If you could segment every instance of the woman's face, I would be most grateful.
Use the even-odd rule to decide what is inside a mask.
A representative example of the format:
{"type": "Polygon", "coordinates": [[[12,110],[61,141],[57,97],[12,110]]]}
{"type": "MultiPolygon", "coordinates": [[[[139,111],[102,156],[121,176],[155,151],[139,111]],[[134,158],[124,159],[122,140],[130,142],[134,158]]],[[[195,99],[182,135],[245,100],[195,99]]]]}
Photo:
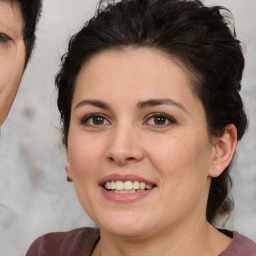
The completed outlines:
{"type": "Polygon", "coordinates": [[[25,47],[23,39],[23,20],[20,11],[19,7],[16,3],[12,3],[8,1],[0,1],[0,126],[2,125],[7,116],[17,92],[23,73],[24,69],[25,57],[25,47]]]}
{"type": "Polygon", "coordinates": [[[88,214],[102,230],[114,235],[135,237],[161,234],[180,225],[198,222],[205,218],[205,211],[210,181],[208,176],[212,166],[213,146],[208,132],[204,110],[200,101],[192,92],[190,81],[184,68],[172,61],[156,50],[143,48],[118,51],[107,51],[96,55],[83,65],[78,77],[73,98],[70,126],[68,138],[68,156],[67,171],[73,178],[78,197],[83,207],[88,214]]]}

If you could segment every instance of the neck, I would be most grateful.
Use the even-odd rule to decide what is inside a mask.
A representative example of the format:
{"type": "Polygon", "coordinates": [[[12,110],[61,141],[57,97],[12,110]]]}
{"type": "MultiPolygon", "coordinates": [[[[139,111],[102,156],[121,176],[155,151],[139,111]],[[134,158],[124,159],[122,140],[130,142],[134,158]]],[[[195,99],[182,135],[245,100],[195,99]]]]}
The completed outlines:
{"type": "Polygon", "coordinates": [[[169,230],[162,230],[161,235],[151,234],[147,234],[146,236],[129,238],[126,237],[114,236],[103,230],[101,230],[101,238],[94,251],[93,256],[110,256],[114,255],[127,256],[139,256],[143,255],[152,256],[158,255],[165,256],[195,256],[193,255],[202,256],[218,256],[230,243],[232,240],[218,231],[205,221],[202,225],[194,225],[193,229],[184,229],[180,228],[169,230]]]}

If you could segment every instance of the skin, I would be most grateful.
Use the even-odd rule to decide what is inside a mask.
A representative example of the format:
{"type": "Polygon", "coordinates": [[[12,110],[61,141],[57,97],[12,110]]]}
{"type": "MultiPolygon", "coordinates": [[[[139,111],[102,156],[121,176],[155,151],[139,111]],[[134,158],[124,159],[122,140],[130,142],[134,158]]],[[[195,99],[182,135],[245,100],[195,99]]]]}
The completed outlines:
{"type": "Polygon", "coordinates": [[[191,83],[184,66],[173,61],[162,53],[154,49],[140,48],[138,49],[125,49],[121,51],[108,51],[95,55],[83,65],[77,80],[72,103],[70,127],[67,144],[68,160],[66,167],[67,172],[73,179],[78,197],[85,211],[100,228],[101,238],[94,251],[94,255],[207,255],[218,255],[228,246],[231,240],[207,223],[205,215],[211,177],[217,177],[230,162],[236,146],[236,128],[232,125],[226,128],[224,135],[220,138],[214,138],[208,134],[205,113],[201,102],[192,92],[191,83]],[[104,177],[113,174],[135,174],[153,182],[157,186],[144,198],[126,203],[113,201],[106,199],[99,184],[104,177]],[[96,100],[108,105],[107,109],[84,101],[96,100]],[[88,115],[100,114],[99,124],[88,115]],[[160,113],[165,113],[161,123],[157,122],[160,113]],[[159,100],[156,105],[148,104],[151,99],[159,100]],[[163,99],[170,101],[158,102],[163,99]]]}
{"type": "Polygon", "coordinates": [[[23,38],[23,21],[21,13],[19,7],[17,3],[11,3],[8,1],[0,1],[0,126],[2,125],[6,118],[9,112],[18,90],[22,77],[24,71],[25,55],[25,46],[23,38]]]}

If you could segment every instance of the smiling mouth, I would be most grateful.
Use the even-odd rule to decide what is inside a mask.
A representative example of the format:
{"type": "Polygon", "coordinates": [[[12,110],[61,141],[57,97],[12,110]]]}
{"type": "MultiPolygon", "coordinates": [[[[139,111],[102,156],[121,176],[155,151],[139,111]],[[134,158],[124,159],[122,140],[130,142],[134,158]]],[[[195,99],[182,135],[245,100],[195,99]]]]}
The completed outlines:
{"type": "Polygon", "coordinates": [[[126,182],[120,181],[109,181],[105,183],[104,182],[103,187],[108,191],[110,191],[114,193],[135,193],[142,192],[153,189],[155,187],[156,187],[155,185],[147,184],[143,182],[135,181],[124,181],[126,182]]]}

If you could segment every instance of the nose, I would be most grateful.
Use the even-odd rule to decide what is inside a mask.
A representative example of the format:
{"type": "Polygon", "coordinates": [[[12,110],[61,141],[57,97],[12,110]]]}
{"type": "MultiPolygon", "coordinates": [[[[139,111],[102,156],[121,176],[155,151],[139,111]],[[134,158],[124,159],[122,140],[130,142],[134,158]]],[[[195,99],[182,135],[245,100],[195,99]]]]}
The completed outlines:
{"type": "Polygon", "coordinates": [[[109,138],[109,145],[106,151],[106,155],[109,161],[117,163],[119,165],[125,165],[132,162],[137,162],[141,161],[144,157],[144,151],[143,146],[139,132],[134,128],[124,128],[120,127],[115,129],[109,138]]]}

